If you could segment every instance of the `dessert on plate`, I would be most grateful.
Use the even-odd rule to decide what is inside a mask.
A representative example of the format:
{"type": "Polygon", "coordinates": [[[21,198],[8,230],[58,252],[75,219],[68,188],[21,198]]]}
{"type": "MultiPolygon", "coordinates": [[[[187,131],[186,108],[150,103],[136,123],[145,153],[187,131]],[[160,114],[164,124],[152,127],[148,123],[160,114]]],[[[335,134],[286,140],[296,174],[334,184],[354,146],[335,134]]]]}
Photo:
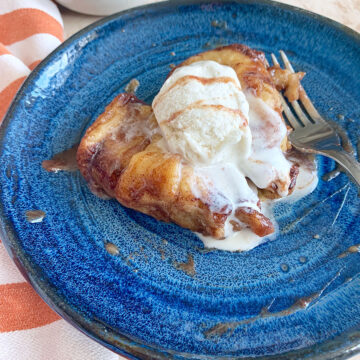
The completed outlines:
{"type": "Polygon", "coordinates": [[[189,58],[172,70],[159,92],[155,97],[151,106],[144,103],[133,94],[123,93],[117,96],[89,128],[81,141],[77,154],[79,168],[90,188],[96,195],[106,198],[115,198],[123,205],[149,215],[161,221],[173,222],[198,234],[206,246],[232,250],[248,250],[262,242],[264,237],[274,233],[275,228],[271,213],[271,202],[286,198],[298,188],[302,188],[302,195],[313,190],[317,181],[315,168],[306,167],[300,156],[295,156],[287,136],[289,130],[284,123],[278,90],[284,90],[290,100],[297,99],[299,86],[303,73],[290,74],[279,68],[269,67],[263,53],[238,43],[198,54],[189,58]]]}

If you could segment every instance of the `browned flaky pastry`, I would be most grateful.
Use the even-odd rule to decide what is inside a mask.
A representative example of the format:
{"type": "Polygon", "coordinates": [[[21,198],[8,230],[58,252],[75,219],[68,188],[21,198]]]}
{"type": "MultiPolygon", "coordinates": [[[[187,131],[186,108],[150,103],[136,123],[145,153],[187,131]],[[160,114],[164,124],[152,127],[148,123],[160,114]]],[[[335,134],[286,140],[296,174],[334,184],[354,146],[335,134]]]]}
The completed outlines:
{"type": "MultiPolygon", "coordinates": [[[[161,137],[151,107],[144,104],[133,95],[127,94],[120,94],[109,104],[105,110],[87,131],[78,148],[77,159],[80,171],[95,194],[117,199],[122,205],[150,215],[159,220],[175,223],[185,228],[220,239],[224,237],[224,224],[232,209],[228,200],[218,191],[204,182],[203,178],[197,176],[191,166],[183,162],[180,156],[176,154],[166,153],[156,144],[161,137]]],[[[236,214],[237,218],[259,236],[264,236],[274,231],[271,221],[260,213],[249,208],[238,208],[236,214]]]]}
{"type": "MultiPolygon", "coordinates": [[[[79,169],[94,193],[102,197],[115,198],[124,206],[140,211],[162,221],[173,222],[185,228],[220,239],[225,235],[225,222],[232,212],[240,222],[233,226],[239,230],[245,226],[249,228],[257,235],[264,236],[273,232],[274,228],[270,220],[258,211],[248,207],[232,208],[232,204],[215,188],[195,172],[191,165],[185,162],[180,155],[166,152],[158,143],[162,136],[151,107],[138,100],[134,95],[123,93],[116,97],[88,130],[81,141],[77,154],[79,169]]],[[[236,44],[209,51],[189,58],[180,65],[187,65],[197,61],[210,60],[232,67],[235,71],[244,90],[250,90],[281,115],[282,110],[279,96],[262,52],[255,51],[243,45],[236,44]]],[[[272,187],[268,189],[260,189],[259,196],[270,198],[278,197],[276,192],[272,187]]],[[[290,190],[294,187],[297,174],[296,168],[292,168],[290,190]]],[[[291,147],[286,136],[280,146],[283,151],[287,151],[291,147]]]]}

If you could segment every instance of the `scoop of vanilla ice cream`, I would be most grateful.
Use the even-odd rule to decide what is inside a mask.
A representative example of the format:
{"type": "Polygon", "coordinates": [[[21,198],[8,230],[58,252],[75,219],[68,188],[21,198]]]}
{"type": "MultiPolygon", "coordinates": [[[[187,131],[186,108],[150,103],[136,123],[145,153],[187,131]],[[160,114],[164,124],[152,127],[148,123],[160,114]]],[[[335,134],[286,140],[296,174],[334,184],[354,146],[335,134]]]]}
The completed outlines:
{"type": "Polygon", "coordinates": [[[208,165],[222,161],[235,152],[239,158],[247,158],[251,150],[251,133],[248,124],[249,105],[242,91],[239,81],[235,72],[231,67],[225,66],[213,61],[200,61],[187,66],[183,66],[175,70],[167,80],[154,100],[152,106],[157,120],[170,151],[181,154],[186,160],[194,164],[208,165]]]}

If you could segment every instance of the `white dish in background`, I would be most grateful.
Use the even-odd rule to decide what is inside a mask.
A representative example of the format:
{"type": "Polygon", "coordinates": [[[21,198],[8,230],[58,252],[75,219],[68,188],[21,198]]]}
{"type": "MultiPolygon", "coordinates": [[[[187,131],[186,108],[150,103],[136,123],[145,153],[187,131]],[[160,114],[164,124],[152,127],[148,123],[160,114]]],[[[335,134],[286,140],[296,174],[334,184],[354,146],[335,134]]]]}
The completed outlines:
{"type": "Polygon", "coordinates": [[[98,15],[103,16],[108,15],[124,10],[134,7],[152,3],[160,0],[56,0],[56,2],[62,5],[67,8],[77,12],[92,15],[98,15]]]}

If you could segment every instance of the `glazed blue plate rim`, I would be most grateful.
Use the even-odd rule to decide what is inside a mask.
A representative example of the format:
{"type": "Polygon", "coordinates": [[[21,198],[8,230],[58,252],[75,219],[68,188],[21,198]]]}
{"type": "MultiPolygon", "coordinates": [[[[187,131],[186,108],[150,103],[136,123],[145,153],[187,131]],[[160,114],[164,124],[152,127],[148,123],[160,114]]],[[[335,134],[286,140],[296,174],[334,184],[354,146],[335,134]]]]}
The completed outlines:
{"type": "MultiPolygon", "coordinates": [[[[0,203],[0,236],[9,254],[20,271],[45,302],[62,317],[85,334],[115,352],[133,359],[165,359],[178,355],[188,358],[197,358],[230,359],[226,356],[221,357],[213,356],[178,353],[158,348],[151,347],[145,344],[139,343],[113,330],[108,326],[100,321],[93,320],[89,321],[75,309],[64,302],[63,298],[53,289],[51,284],[40,276],[41,272],[26,256],[19,244],[19,240],[10,220],[6,218],[4,206],[0,203]],[[106,337],[103,333],[106,328],[106,337]]],[[[269,5],[297,13],[301,13],[315,20],[330,26],[352,38],[354,42],[360,43],[360,34],[344,25],[315,13],[289,5],[268,0],[227,0],[219,1],[197,0],[169,0],[162,2],[138,7],[120,12],[96,21],[70,37],[43,60],[32,72],[20,88],[9,109],[0,128],[0,147],[5,141],[5,133],[14,112],[25,93],[28,86],[43,68],[60,52],[85,34],[111,21],[133,13],[148,9],[176,8],[181,5],[192,5],[207,3],[235,2],[241,4],[251,4],[269,5]]],[[[356,354],[360,353],[360,329],[356,329],[323,343],[314,345],[310,347],[278,355],[267,356],[266,359],[296,359],[306,357],[313,359],[345,359],[356,354]]]]}

